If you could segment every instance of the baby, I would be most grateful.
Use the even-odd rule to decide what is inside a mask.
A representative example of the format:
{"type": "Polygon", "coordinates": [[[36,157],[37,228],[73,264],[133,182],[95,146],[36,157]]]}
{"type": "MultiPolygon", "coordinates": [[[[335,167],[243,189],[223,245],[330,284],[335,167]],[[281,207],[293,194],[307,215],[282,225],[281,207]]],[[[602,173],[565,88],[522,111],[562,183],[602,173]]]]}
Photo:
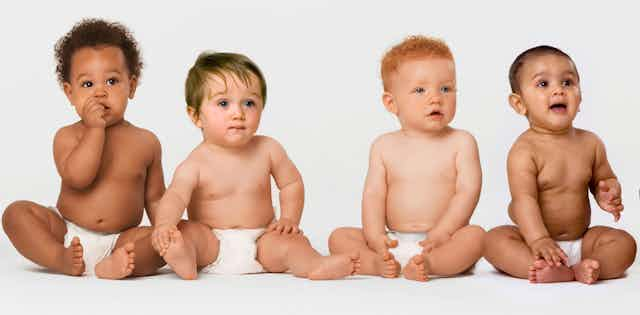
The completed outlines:
{"type": "Polygon", "coordinates": [[[509,216],[517,226],[501,226],[493,229],[487,234],[485,258],[498,269],[514,277],[527,278],[533,283],[555,282],[576,280],[590,285],[599,279],[619,278],[634,261],[636,246],[634,239],[626,231],[602,226],[589,227],[591,211],[588,193],[590,190],[600,207],[614,216],[615,221],[619,220],[623,206],[621,200],[621,187],[607,160],[604,144],[596,135],[588,131],[574,128],[572,124],[581,103],[580,78],[575,64],[568,55],[556,48],[547,46],[538,46],[521,53],[510,66],[509,77],[512,93],[509,97],[509,103],[514,110],[528,119],[530,128],[519,136],[508,154],[508,176],[512,200],[509,206],[509,216]]]}
{"type": "Polygon", "coordinates": [[[324,257],[315,251],[299,229],[304,199],[304,187],[300,174],[280,144],[272,138],[255,135],[266,100],[266,84],[260,69],[245,56],[231,53],[202,53],[188,73],[186,84],[187,112],[195,125],[200,128],[204,139],[176,169],[172,182],[161,200],[153,233],[153,246],[178,275],[184,279],[196,279],[198,271],[220,274],[238,274],[291,271],[295,276],[313,279],[337,279],[356,273],[359,268],[358,252],[324,257]],[[272,175],[280,192],[281,216],[275,221],[271,193],[271,179],[272,175]],[[179,221],[186,207],[189,220],[179,221]]]}
{"type": "Polygon", "coordinates": [[[150,240],[151,228],[136,227],[141,221],[144,208],[153,223],[155,208],[165,189],[161,164],[161,150],[159,141],[154,134],[131,124],[123,118],[129,99],[134,96],[142,65],[136,41],[123,25],[89,18],[77,24],[57,42],[55,49],[57,77],[68,99],[80,117],[80,121],[60,129],[55,135],[53,149],[55,164],[61,179],[61,187],[56,207],[47,207],[28,201],[17,201],[8,206],[3,215],[3,227],[12,243],[21,254],[35,263],[54,271],[70,275],[93,274],[101,278],[118,279],[133,275],[146,275],[154,273],[164,263],[153,249],[150,240]]]}
{"type": "Polygon", "coordinates": [[[481,186],[481,170],[476,141],[469,132],[448,127],[456,112],[456,77],[453,57],[445,42],[422,36],[411,36],[387,52],[383,59],[381,72],[384,88],[382,100],[387,110],[398,117],[402,129],[381,136],[372,143],[368,172],[365,183],[362,205],[363,228],[339,228],[332,233],[329,240],[330,253],[338,254],[359,250],[361,261],[361,274],[395,277],[399,275],[401,265],[404,278],[425,282],[430,275],[455,275],[470,269],[482,255],[484,229],[468,224],[479,197],[481,186]]]}

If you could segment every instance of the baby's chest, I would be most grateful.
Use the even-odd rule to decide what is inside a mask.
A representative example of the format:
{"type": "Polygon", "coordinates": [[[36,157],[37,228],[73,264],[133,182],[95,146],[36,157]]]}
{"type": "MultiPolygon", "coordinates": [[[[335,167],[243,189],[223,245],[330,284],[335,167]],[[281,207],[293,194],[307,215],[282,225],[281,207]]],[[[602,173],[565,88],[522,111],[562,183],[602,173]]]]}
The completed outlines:
{"type": "Polygon", "coordinates": [[[389,163],[388,171],[390,179],[394,180],[414,182],[427,181],[453,181],[456,177],[456,163],[454,154],[437,154],[430,152],[426,154],[419,152],[410,153],[408,152],[404,154],[394,156],[389,163]]]}
{"type": "Polygon", "coordinates": [[[118,146],[108,146],[104,148],[101,171],[105,177],[114,177],[123,180],[140,180],[145,178],[147,171],[152,159],[151,153],[146,150],[141,146],[134,143],[127,143],[126,145],[118,146]]]}
{"type": "Polygon", "coordinates": [[[258,163],[252,163],[242,164],[233,163],[225,165],[208,165],[201,168],[199,173],[200,177],[199,185],[202,189],[210,194],[231,194],[237,192],[259,192],[269,190],[271,177],[270,169],[268,164],[258,163]]]}
{"type": "Polygon", "coordinates": [[[538,177],[538,185],[544,189],[558,188],[577,189],[584,189],[589,183],[592,177],[593,167],[593,163],[591,157],[576,155],[571,156],[564,154],[558,154],[549,157],[540,163],[540,167],[538,177]]]}

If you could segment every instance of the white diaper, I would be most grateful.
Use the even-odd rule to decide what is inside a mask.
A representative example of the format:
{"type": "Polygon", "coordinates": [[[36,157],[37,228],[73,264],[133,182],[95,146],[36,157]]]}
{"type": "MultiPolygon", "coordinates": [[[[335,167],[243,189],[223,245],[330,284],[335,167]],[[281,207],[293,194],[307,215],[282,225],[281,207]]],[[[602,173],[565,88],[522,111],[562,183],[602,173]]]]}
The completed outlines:
{"type": "Polygon", "coordinates": [[[257,252],[257,239],[265,233],[265,228],[257,229],[212,229],[212,231],[219,241],[219,250],[217,260],[202,269],[203,272],[209,273],[230,275],[231,274],[241,274],[260,273],[265,271],[260,263],[256,260],[257,252]]]}
{"type": "Polygon", "coordinates": [[[423,247],[418,243],[424,240],[427,236],[427,232],[402,232],[390,231],[386,233],[390,239],[399,241],[397,247],[393,248],[389,248],[389,251],[400,264],[404,268],[411,258],[418,254],[422,253],[423,247]]]}
{"type": "Polygon", "coordinates": [[[78,226],[72,222],[64,219],[56,207],[51,207],[49,208],[61,216],[65,223],[67,231],[64,238],[64,246],[69,247],[73,238],[77,236],[80,240],[83,250],[83,258],[85,265],[85,274],[91,275],[95,274],[95,266],[104,258],[110,255],[116,244],[119,234],[110,234],[92,231],[78,226]]]}
{"type": "Polygon", "coordinates": [[[580,262],[581,260],[581,253],[582,237],[581,239],[570,241],[556,241],[556,244],[564,251],[568,258],[568,266],[570,267],[580,262]]]}

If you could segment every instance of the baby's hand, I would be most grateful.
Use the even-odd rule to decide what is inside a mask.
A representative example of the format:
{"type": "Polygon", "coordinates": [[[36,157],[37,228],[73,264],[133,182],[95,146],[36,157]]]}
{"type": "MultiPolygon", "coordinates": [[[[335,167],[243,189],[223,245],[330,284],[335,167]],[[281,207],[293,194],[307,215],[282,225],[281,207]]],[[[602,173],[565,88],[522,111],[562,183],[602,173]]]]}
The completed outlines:
{"type": "Polygon", "coordinates": [[[599,181],[596,189],[595,198],[599,206],[605,211],[609,212],[613,215],[616,222],[620,219],[621,214],[620,213],[624,208],[621,201],[621,188],[619,182],[615,179],[609,179],[611,180],[599,181]]]}
{"type": "Polygon", "coordinates": [[[104,105],[99,103],[98,98],[94,97],[89,97],[85,102],[84,106],[79,114],[81,118],[85,125],[91,128],[105,128],[106,124],[106,120],[104,119],[105,109],[104,105]]]}
{"type": "Polygon", "coordinates": [[[368,242],[368,246],[372,249],[377,253],[379,254],[383,254],[387,253],[389,248],[393,248],[397,247],[399,241],[390,239],[386,234],[384,234],[380,236],[375,238],[372,242],[368,242]]]}
{"type": "Polygon", "coordinates": [[[566,265],[568,264],[568,258],[562,249],[558,246],[554,240],[549,237],[543,237],[533,242],[530,246],[531,249],[536,260],[537,259],[543,259],[550,265],[554,265],[559,266],[563,264],[566,265]]]}
{"type": "Polygon", "coordinates": [[[449,234],[447,233],[440,233],[436,234],[431,234],[424,240],[419,242],[419,243],[423,248],[423,254],[427,254],[431,252],[435,248],[439,247],[451,238],[449,234]]]}
{"type": "Polygon", "coordinates": [[[267,229],[268,232],[275,231],[281,234],[297,234],[302,233],[302,230],[300,230],[297,223],[296,223],[292,220],[285,218],[280,218],[278,221],[271,223],[267,229]]]}
{"type": "Polygon", "coordinates": [[[176,231],[177,227],[174,225],[166,224],[162,224],[155,227],[151,235],[151,242],[154,249],[158,252],[160,256],[164,256],[169,246],[170,242],[170,231],[176,231]]]}

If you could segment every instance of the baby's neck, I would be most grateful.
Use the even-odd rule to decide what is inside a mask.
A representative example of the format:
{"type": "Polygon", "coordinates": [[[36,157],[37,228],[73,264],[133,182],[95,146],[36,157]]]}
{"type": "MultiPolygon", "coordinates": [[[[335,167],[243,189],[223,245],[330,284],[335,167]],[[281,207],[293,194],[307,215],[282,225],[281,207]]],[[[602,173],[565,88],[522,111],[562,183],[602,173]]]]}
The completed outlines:
{"type": "Polygon", "coordinates": [[[430,139],[436,139],[441,138],[447,135],[452,129],[448,126],[442,129],[434,131],[414,130],[413,129],[401,128],[400,131],[403,135],[409,138],[430,139]]]}
{"type": "Polygon", "coordinates": [[[553,130],[542,127],[536,126],[532,124],[530,126],[530,130],[537,134],[541,135],[556,136],[570,136],[574,134],[575,130],[573,126],[571,125],[567,128],[559,130],[553,130]]]}

